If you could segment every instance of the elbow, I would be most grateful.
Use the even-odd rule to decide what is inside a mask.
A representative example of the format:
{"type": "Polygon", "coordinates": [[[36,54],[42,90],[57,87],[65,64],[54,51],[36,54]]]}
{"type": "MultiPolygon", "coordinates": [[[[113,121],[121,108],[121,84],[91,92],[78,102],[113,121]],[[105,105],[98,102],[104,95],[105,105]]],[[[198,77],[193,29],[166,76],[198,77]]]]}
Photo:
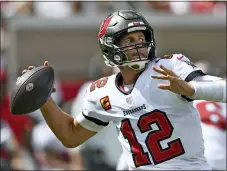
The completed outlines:
{"type": "MultiPolygon", "coordinates": [[[[78,138],[72,138],[73,136],[77,136],[72,133],[69,135],[66,136],[68,137],[64,137],[61,141],[61,142],[63,145],[64,146],[67,148],[74,148],[78,147],[81,143],[78,138]]],[[[67,131],[70,132],[72,131],[67,131]]]]}
{"type": "Polygon", "coordinates": [[[75,148],[82,144],[83,142],[81,138],[74,138],[77,137],[81,137],[80,134],[78,134],[79,131],[74,130],[76,129],[74,123],[74,119],[73,119],[71,120],[70,120],[67,131],[69,133],[63,137],[65,138],[61,140],[63,141],[61,141],[63,145],[67,148],[75,148]]]}

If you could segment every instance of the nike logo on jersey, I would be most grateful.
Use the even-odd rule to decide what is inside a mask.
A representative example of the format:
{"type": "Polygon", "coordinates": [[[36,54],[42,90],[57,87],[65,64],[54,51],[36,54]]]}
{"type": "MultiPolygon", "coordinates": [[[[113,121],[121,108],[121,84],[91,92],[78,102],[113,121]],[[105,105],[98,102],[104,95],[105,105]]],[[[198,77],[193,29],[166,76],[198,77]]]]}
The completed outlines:
{"type": "Polygon", "coordinates": [[[178,60],[180,60],[185,56],[182,55],[181,57],[177,57],[178,60]]]}
{"type": "Polygon", "coordinates": [[[132,114],[136,112],[138,112],[142,110],[146,109],[146,105],[144,103],[143,105],[133,109],[124,111],[123,110],[124,116],[132,114]]]}

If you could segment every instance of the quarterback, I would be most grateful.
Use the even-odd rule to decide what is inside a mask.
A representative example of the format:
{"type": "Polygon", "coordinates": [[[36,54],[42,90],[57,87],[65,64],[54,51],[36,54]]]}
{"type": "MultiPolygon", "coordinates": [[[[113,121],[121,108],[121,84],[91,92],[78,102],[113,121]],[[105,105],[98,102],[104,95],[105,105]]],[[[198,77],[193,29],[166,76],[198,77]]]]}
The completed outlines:
{"type": "MultiPolygon", "coordinates": [[[[50,97],[46,103],[40,109],[47,123],[58,139],[68,148],[73,148],[78,146],[96,134],[111,122],[115,124],[117,129],[119,141],[125,155],[129,170],[142,169],[150,170],[155,169],[196,169],[205,170],[210,169],[204,156],[204,144],[203,140],[199,114],[193,106],[192,100],[207,100],[221,102],[226,102],[226,82],[224,79],[211,76],[205,74],[198,68],[185,56],[181,54],[175,54],[158,57],[155,56],[155,39],[153,29],[143,16],[136,12],[129,10],[122,10],[113,13],[106,18],[101,26],[98,35],[98,39],[105,62],[108,66],[119,68],[120,72],[111,76],[102,78],[93,82],[88,86],[86,94],[83,100],[83,111],[74,118],[62,111],[50,97]]],[[[47,61],[43,65],[48,66],[47,61]]],[[[32,66],[27,69],[32,69],[32,66]]]]}

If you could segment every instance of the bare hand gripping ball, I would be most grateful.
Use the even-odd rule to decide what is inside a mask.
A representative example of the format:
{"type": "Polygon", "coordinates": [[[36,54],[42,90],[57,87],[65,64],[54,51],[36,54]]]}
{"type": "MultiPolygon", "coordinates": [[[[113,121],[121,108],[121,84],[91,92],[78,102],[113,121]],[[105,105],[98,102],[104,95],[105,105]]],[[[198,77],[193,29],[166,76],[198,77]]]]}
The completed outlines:
{"type": "Polygon", "coordinates": [[[15,86],[12,91],[10,102],[10,104],[11,112],[16,115],[25,114],[27,114],[34,111],[38,109],[43,105],[44,105],[48,98],[51,94],[53,90],[55,77],[53,68],[49,66],[42,66],[29,70],[20,77],[18,79],[15,86]]]}

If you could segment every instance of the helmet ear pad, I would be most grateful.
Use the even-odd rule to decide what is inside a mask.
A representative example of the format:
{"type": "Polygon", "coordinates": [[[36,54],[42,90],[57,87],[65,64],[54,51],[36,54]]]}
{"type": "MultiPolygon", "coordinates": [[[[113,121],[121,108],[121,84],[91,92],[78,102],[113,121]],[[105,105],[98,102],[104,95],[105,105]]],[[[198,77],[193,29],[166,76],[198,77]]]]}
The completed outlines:
{"type": "Polygon", "coordinates": [[[103,49],[103,55],[109,58],[114,59],[110,62],[114,65],[120,65],[125,61],[127,60],[126,53],[125,55],[124,51],[120,50],[120,47],[114,44],[110,44],[104,41],[105,49],[103,49]]]}

